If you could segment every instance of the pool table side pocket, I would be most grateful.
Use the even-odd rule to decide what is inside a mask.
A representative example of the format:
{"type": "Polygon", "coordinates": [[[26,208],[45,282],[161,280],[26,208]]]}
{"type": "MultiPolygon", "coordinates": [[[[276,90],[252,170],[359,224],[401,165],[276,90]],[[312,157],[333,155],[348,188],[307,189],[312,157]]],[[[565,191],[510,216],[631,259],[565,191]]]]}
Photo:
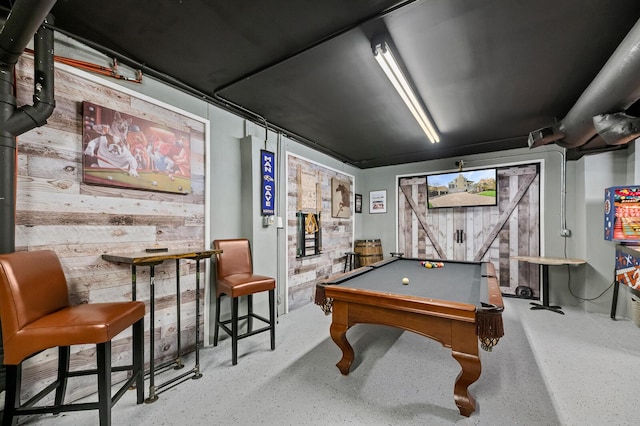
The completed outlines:
{"type": "Polygon", "coordinates": [[[490,352],[504,334],[502,315],[504,308],[503,302],[497,279],[496,277],[488,277],[488,289],[489,303],[478,308],[476,321],[477,333],[480,340],[482,349],[490,352]]]}

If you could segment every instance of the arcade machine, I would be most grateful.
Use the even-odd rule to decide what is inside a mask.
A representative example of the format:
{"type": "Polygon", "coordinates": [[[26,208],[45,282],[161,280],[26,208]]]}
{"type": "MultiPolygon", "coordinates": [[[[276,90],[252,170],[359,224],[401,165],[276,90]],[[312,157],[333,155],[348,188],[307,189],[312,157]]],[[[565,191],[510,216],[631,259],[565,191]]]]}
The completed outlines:
{"type": "Polygon", "coordinates": [[[620,284],[626,285],[636,294],[640,294],[640,186],[622,186],[605,188],[605,240],[616,241],[615,276],[611,312],[611,318],[615,320],[619,288],[620,284]]]}

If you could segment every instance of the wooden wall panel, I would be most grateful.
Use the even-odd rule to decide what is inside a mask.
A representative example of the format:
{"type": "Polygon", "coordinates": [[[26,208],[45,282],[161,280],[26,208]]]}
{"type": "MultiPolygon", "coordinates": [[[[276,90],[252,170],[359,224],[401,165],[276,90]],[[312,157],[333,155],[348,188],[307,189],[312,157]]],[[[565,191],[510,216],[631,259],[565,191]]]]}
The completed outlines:
{"type": "MultiPolygon", "coordinates": [[[[331,179],[335,178],[350,182],[352,190],[354,186],[353,177],[308,161],[290,154],[288,158],[287,228],[288,284],[288,302],[290,311],[312,302],[315,294],[315,285],[320,280],[343,271],[345,253],[353,250],[353,214],[348,218],[337,218],[331,217],[331,179]],[[297,242],[296,237],[297,222],[296,215],[298,204],[298,180],[297,175],[298,165],[305,173],[317,175],[320,190],[322,243],[322,251],[320,255],[301,258],[296,257],[297,242]]],[[[351,193],[352,204],[354,198],[351,193]]]]}
{"type": "MultiPolygon", "coordinates": [[[[77,303],[132,299],[130,267],[107,263],[100,258],[103,253],[132,252],[156,245],[189,249],[205,247],[205,153],[205,123],[127,93],[79,76],[66,68],[56,66],[55,79],[56,108],[46,125],[21,135],[18,139],[18,179],[16,217],[16,250],[52,249],[59,255],[69,283],[71,300],[77,303]],[[192,193],[184,195],[87,185],[82,183],[82,101],[87,101],[188,132],[191,136],[192,193]]],[[[176,315],[176,262],[166,262],[156,268],[156,321],[151,332],[149,325],[149,273],[146,267],[138,267],[137,299],[147,303],[146,332],[147,345],[149,333],[154,331],[156,338],[155,350],[158,361],[175,357],[176,315]]],[[[180,261],[183,347],[192,350],[195,344],[195,265],[190,261],[180,261]]],[[[31,394],[30,385],[39,385],[51,379],[57,355],[55,351],[46,351],[30,361],[25,375],[26,393],[31,394]]],[[[31,104],[33,87],[32,58],[24,55],[17,67],[17,87],[18,105],[31,104]]],[[[114,363],[119,358],[130,359],[129,332],[114,342],[114,363]]],[[[94,384],[73,380],[67,389],[71,399],[95,391],[94,384]]],[[[92,362],[92,348],[76,347],[72,361],[74,365],[92,362]]],[[[202,262],[203,272],[209,262],[202,262]]],[[[149,353],[148,348],[145,352],[147,364],[149,353]]]]}
{"type": "Polygon", "coordinates": [[[511,255],[539,255],[540,228],[539,213],[540,188],[537,165],[522,165],[524,166],[503,167],[498,169],[498,205],[494,207],[447,208],[428,210],[424,198],[426,194],[426,180],[424,176],[403,177],[399,180],[398,203],[398,233],[399,249],[408,256],[424,258],[440,258],[436,246],[440,247],[445,259],[492,261],[497,268],[501,288],[504,293],[514,294],[516,288],[520,285],[531,286],[535,297],[539,295],[538,269],[510,260],[511,255]],[[463,230],[465,236],[463,242],[456,242],[454,236],[456,230],[463,230]],[[407,199],[408,193],[413,200],[413,207],[407,199]],[[515,207],[512,203],[522,194],[515,207]]]}

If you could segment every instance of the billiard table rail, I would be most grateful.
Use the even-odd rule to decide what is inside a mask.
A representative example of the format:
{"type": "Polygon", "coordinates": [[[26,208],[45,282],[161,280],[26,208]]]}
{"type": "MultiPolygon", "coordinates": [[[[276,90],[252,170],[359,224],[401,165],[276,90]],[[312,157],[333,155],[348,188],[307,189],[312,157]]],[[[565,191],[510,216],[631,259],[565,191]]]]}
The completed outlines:
{"type": "Polygon", "coordinates": [[[399,257],[391,257],[393,258],[384,259],[359,268],[334,275],[322,281],[316,285],[315,304],[320,306],[327,316],[331,313],[331,300],[328,300],[325,295],[325,287],[328,285],[338,285],[345,281],[374,269],[396,261],[399,257]]]}
{"type": "Polygon", "coordinates": [[[316,305],[320,306],[324,313],[328,315],[332,313],[332,299],[326,297],[326,286],[331,285],[337,285],[351,278],[367,272],[374,268],[370,266],[366,266],[335,275],[317,284],[316,287],[315,297],[314,301],[316,305]]]}

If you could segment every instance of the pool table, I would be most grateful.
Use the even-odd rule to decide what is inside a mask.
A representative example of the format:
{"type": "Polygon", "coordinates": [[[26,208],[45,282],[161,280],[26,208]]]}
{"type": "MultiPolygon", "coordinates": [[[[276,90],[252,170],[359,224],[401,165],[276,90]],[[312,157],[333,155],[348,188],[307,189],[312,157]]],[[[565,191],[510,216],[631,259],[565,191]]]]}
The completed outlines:
{"type": "Polygon", "coordinates": [[[435,340],[452,350],[452,355],[463,369],[456,379],[454,387],[454,400],[461,414],[468,417],[475,409],[475,400],[467,388],[480,377],[481,371],[478,343],[478,337],[484,350],[491,350],[503,334],[502,316],[503,302],[493,264],[489,262],[438,261],[443,266],[428,268],[423,265],[423,259],[391,258],[324,280],[316,286],[315,303],[321,306],[327,315],[332,312],[331,338],[342,351],[342,358],[336,365],[342,374],[347,375],[354,358],[354,352],[346,336],[347,330],[355,324],[364,323],[387,325],[411,331],[435,340]]]}

